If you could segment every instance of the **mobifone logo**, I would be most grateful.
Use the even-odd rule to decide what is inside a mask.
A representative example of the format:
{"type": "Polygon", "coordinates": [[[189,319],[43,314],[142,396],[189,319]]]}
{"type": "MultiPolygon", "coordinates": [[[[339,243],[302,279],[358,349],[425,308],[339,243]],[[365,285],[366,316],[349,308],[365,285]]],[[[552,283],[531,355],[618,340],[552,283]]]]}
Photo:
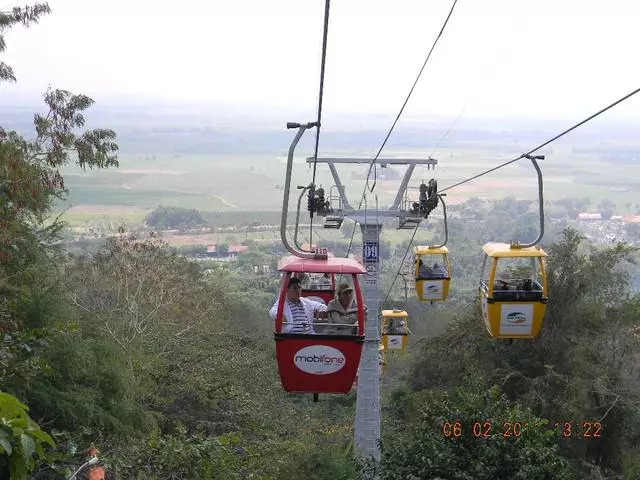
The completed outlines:
{"type": "Polygon", "coordinates": [[[436,293],[440,292],[440,289],[438,285],[430,285],[425,289],[430,293],[436,293]]]}
{"type": "Polygon", "coordinates": [[[307,373],[317,375],[325,375],[335,373],[344,367],[346,363],[346,359],[341,351],[326,345],[313,345],[301,349],[294,354],[294,363],[297,368],[307,373]]]}

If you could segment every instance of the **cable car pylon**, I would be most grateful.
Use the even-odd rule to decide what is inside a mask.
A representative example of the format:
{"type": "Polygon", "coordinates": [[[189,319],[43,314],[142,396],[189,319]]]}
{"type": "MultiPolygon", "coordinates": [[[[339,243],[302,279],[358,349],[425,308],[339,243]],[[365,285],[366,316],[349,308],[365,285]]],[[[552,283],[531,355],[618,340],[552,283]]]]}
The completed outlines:
{"type": "Polygon", "coordinates": [[[307,163],[327,164],[334,180],[335,184],[330,191],[337,191],[337,196],[330,195],[324,217],[324,228],[336,228],[346,217],[359,224],[363,238],[362,262],[366,272],[362,283],[363,297],[368,310],[365,332],[364,348],[360,362],[358,377],[355,431],[354,436],[356,451],[361,458],[373,458],[380,461],[379,441],[380,437],[380,375],[378,354],[381,341],[380,334],[379,307],[381,303],[378,290],[380,265],[379,241],[384,219],[398,218],[398,229],[417,228],[420,223],[428,214],[428,210],[413,207],[413,202],[407,200],[406,191],[415,167],[419,165],[436,166],[438,161],[434,159],[389,158],[376,160],[382,165],[404,165],[408,166],[392,205],[388,208],[370,208],[364,203],[364,210],[352,208],[335,165],[350,164],[369,164],[369,160],[365,158],[307,157],[307,163]]]}

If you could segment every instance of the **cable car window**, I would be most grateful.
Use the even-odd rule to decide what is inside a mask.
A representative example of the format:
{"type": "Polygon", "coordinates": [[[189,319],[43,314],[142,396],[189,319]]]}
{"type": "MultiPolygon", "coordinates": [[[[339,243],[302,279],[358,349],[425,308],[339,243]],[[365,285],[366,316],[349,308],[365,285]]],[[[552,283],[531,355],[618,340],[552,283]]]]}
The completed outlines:
{"type": "Polygon", "coordinates": [[[418,263],[418,279],[445,278],[449,276],[449,273],[446,264],[441,260],[443,259],[433,261],[429,260],[427,255],[424,255],[419,258],[418,263]]]}
{"type": "MultiPolygon", "coordinates": [[[[497,262],[493,290],[493,298],[497,299],[512,300],[534,300],[542,297],[543,291],[543,287],[541,282],[542,274],[541,265],[537,258],[512,257],[514,258],[499,258],[497,262]]],[[[489,279],[487,275],[483,280],[483,288],[488,288],[489,279]]]]}
{"type": "Polygon", "coordinates": [[[306,290],[332,290],[333,288],[331,276],[327,273],[305,273],[301,275],[302,288],[306,290]]]}

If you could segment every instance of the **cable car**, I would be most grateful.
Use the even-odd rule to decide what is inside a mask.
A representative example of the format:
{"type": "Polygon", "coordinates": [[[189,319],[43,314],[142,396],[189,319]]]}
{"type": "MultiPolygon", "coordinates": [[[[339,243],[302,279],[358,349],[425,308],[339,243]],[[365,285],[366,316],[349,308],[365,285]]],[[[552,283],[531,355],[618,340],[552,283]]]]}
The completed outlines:
{"type": "Polygon", "coordinates": [[[392,351],[400,351],[405,352],[407,347],[409,334],[408,313],[404,310],[393,309],[395,310],[382,310],[382,344],[385,350],[392,351]]]}
{"type": "Polygon", "coordinates": [[[302,258],[289,255],[281,260],[277,269],[283,273],[275,322],[276,357],[283,387],[287,392],[306,393],[348,393],[352,388],[361,357],[364,339],[364,324],[365,318],[364,301],[358,276],[366,273],[364,267],[353,259],[330,257],[319,259],[302,258]],[[351,275],[353,287],[358,308],[357,334],[353,335],[283,333],[283,315],[289,282],[293,275],[299,275],[303,273],[310,273],[351,275]]]}
{"type": "Polygon", "coordinates": [[[538,337],[546,311],[548,296],[545,259],[547,255],[541,247],[519,247],[503,243],[488,243],[483,246],[484,258],[480,288],[483,316],[486,328],[492,337],[508,339],[538,337]]]}
{"type": "Polygon", "coordinates": [[[523,154],[522,158],[530,159],[537,173],[540,230],[536,239],[528,244],[513,240],[510,244],[491,242],[483,245],[484,257],[479,289],[485,326],[492,337],[504,339],[533,339],[539,335],[546,312],[548,297],[547,277],[545,259],[548,255],[538,244],[544,236],[544,206],[542,173],[537,161],[545,159],[544,155],[523,154]]]}
{"type": "Polygon", "coordinates": [[[422,301],[445,301],[448,297],[449,289],[451,278],[451,265],[448,256],[449,252],[447,247],[443,246],[437,247],[419,246],[414,249],[415,255],[415,281],[417,297],[422,301]]]}

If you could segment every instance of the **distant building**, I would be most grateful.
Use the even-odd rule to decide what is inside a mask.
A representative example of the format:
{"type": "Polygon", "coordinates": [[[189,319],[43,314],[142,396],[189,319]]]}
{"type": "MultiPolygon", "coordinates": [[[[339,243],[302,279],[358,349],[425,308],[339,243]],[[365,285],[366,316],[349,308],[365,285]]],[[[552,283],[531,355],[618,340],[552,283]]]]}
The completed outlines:
{"type": "Polygon", "coordinates": [[[624,217],[624,222],[629,223],[640,223],[640,215],[636,215],[634,216],[628,216],[624,217]]]}
{"type": "Polygon", "coordinates": [[[236,256],[240,253],[241,253],[245,252],[249,250],[249,247],[244,245],[230,245],[229,248],[228,253],[232,255],[232,256],[236,256]]]}
{"type": "Polygon", "coordinates": [[[602,215],[599,213],[579,213],[577,218],[580,220],[590,221],[593,220],[602,220],[602,215]]]}

